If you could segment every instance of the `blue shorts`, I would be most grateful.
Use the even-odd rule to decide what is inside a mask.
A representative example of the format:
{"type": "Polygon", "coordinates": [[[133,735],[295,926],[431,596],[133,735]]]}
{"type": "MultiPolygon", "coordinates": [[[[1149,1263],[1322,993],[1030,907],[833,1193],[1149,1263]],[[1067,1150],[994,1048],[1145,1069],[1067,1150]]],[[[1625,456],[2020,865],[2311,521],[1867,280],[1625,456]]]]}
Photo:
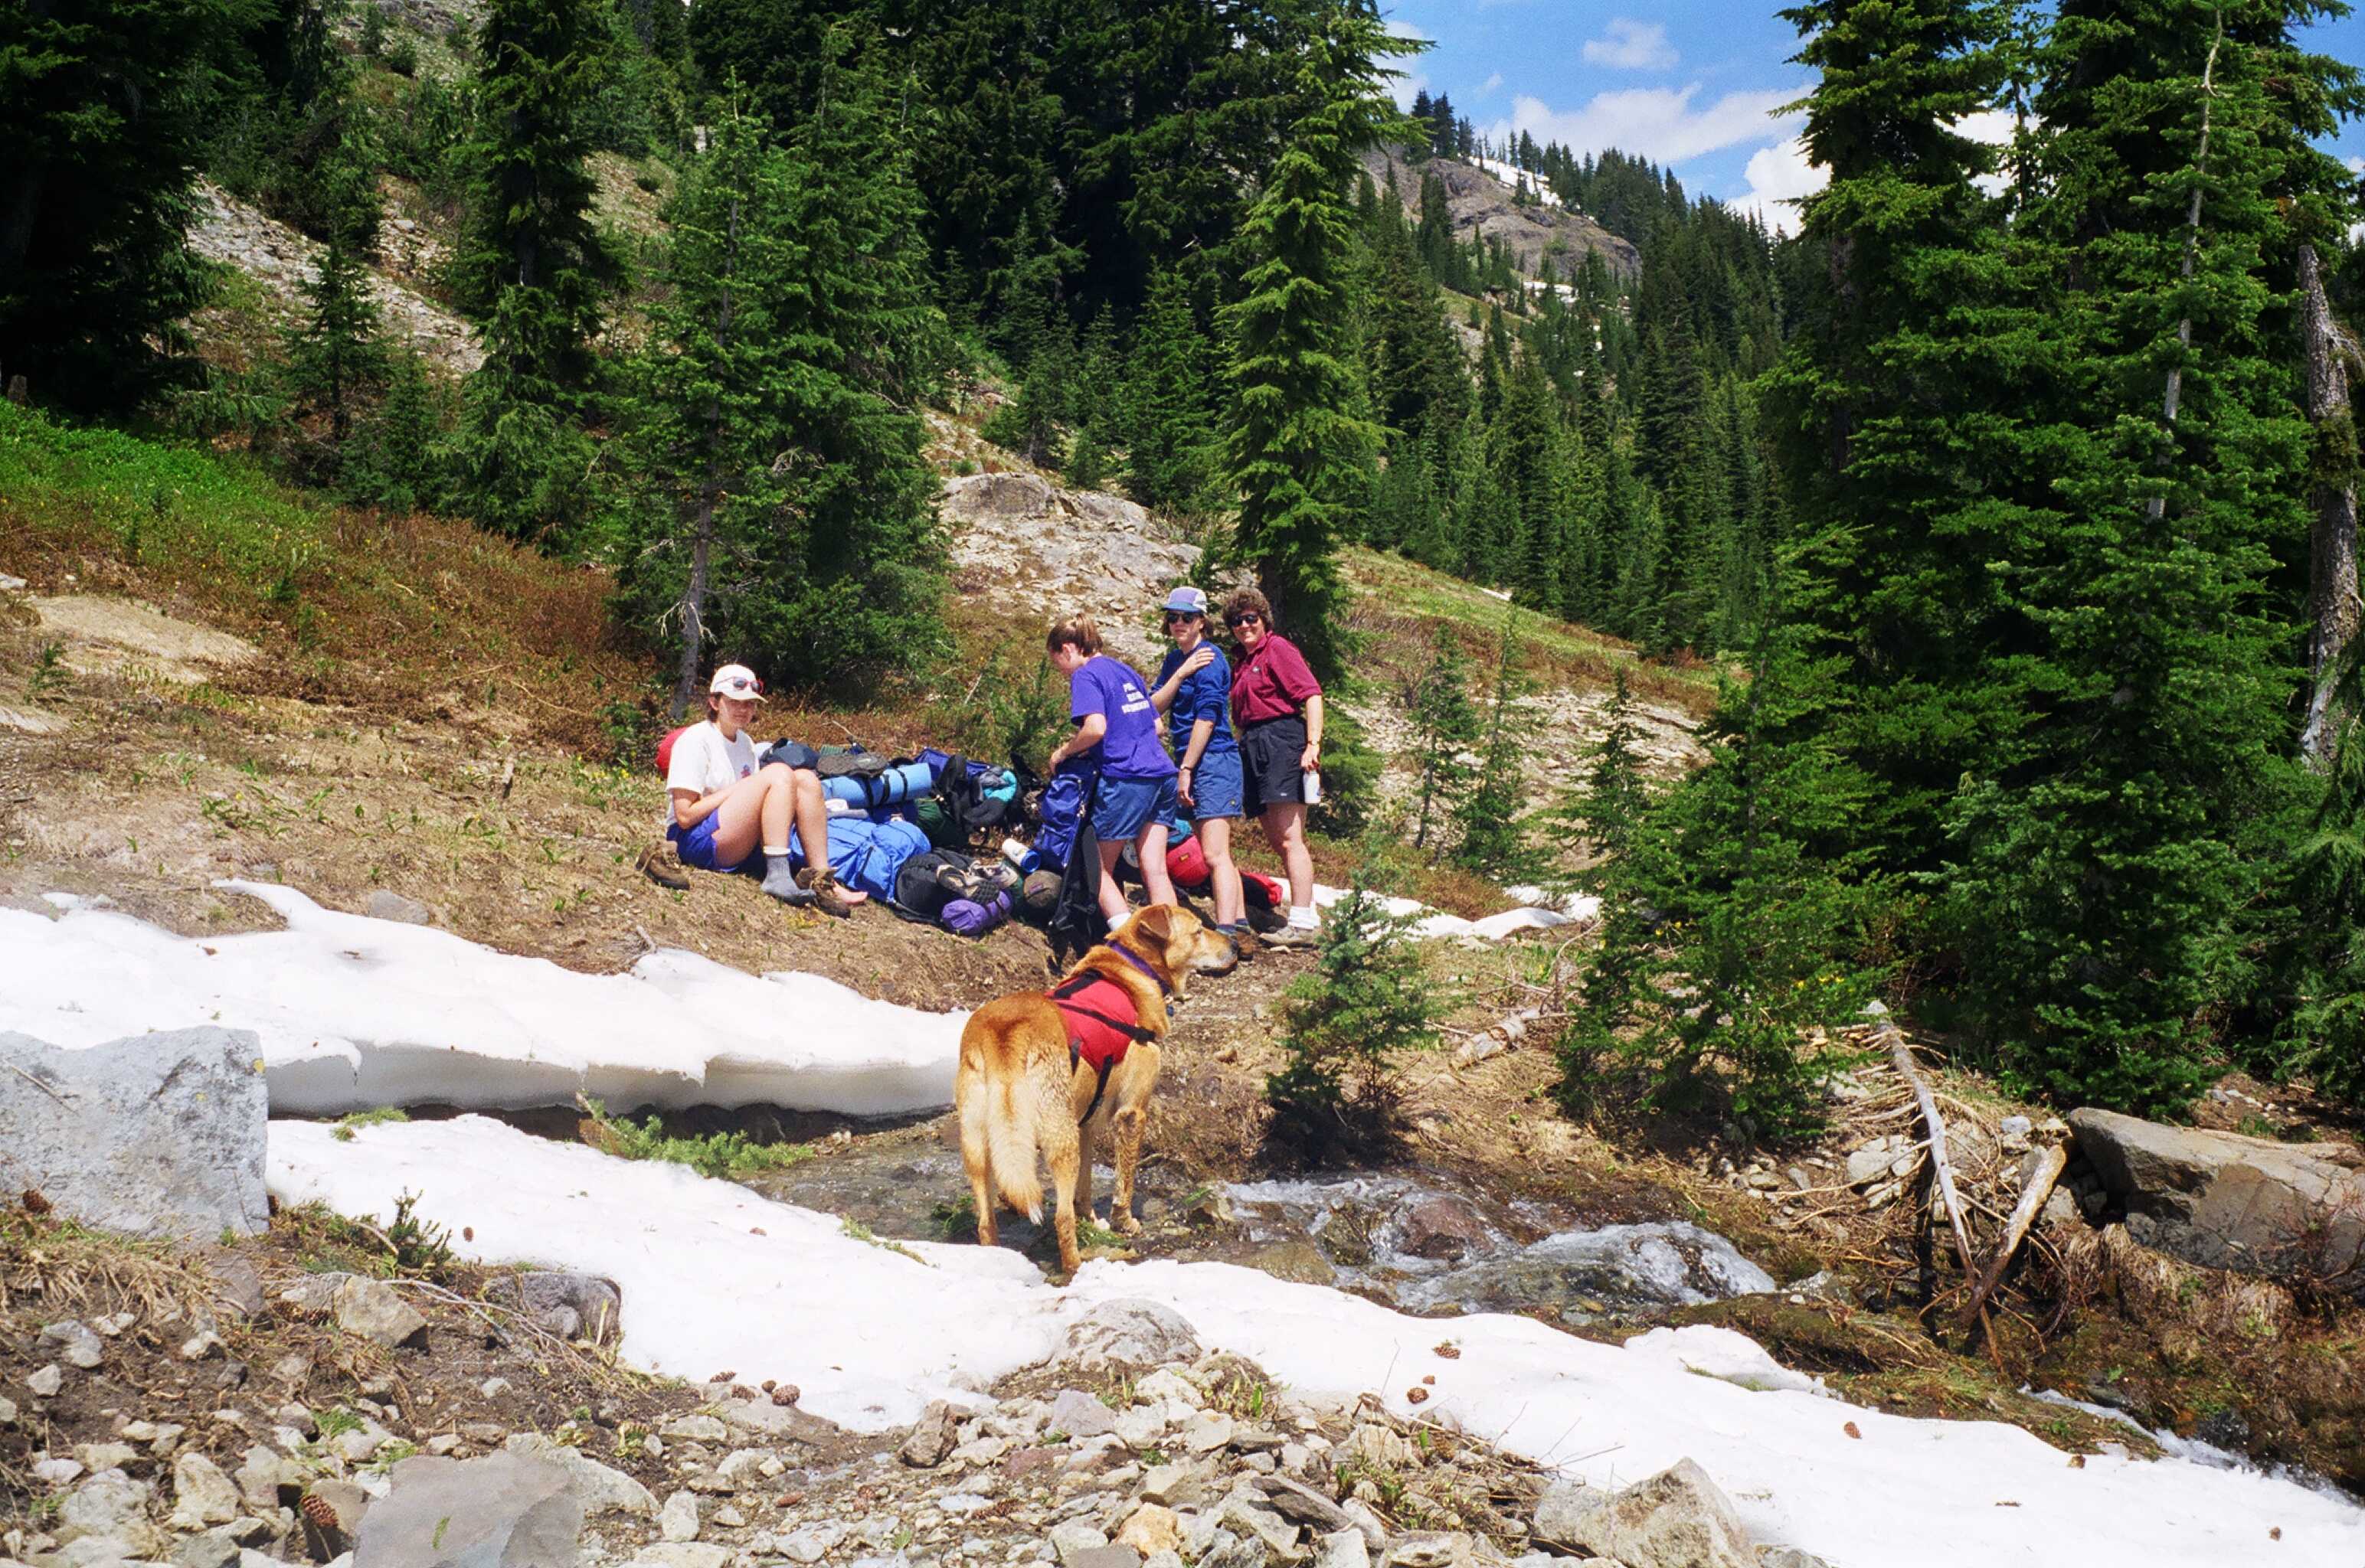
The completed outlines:
{"type": "Polygon", "coordinates": [[[1237,818],[1244,816],[1244,780],[1241,755],[1237,749],[1204,752],[1193,772],[1193,805],[1190,809],[1194,820],[1237,818]]]}
{"type": "Polygon", "coordinates": [[[668,825],[667,836],[675,846],[679,862],[686,868],[724,873],[734,872],[761,859],[754,850],[739,861],[727,865],[719,864],[713,841],[721,812],[717,809],[687,831],[677,824],[668,825]]]}
{"type": "Polygon", "coordinates": [[[1134,840],[1151,823],[1171,829],[1178,807],[1177,780],[1171,774],[1159,778],[1115,778],[1104,775],[1099,779],[1092,816],[1093,830],[1103,844],[1134,840]]]}

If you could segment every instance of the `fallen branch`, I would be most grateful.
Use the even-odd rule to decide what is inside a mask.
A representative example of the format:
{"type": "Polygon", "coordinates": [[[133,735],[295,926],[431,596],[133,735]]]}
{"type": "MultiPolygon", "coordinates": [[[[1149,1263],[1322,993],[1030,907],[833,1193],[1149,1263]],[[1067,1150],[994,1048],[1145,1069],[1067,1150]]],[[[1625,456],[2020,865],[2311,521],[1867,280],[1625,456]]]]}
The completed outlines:
{"type": "Polygon", "coordinates": [[[2021,1193],[1998,1248],[1979,1277],[1957,1319],[1957,1327],[1967,1328],[1981,1314],[1989,1296],[1994,1291],[2037,1215],[2054,1190],[2067,1164],[2067,1147],[2057,1144],[2046,1148],[2023,1184],[2021,1193]]]}
{"type": "Polygon", "coordinates": [[[1928,1137],[1928,1155],[1934,1171],[1936,1183],[1952,1228],[1962,1268],[1967,1277],[1975,1271],[1973,1253],[1946,1148],[1945,1124],[1929,1088],[1920,1075],[1911,1057],[1910,1047],[1883,1007],[1879,1014],[1875,1036],[1886,1044],[1891,1061],[1913,1091],[1928,1137]]]}

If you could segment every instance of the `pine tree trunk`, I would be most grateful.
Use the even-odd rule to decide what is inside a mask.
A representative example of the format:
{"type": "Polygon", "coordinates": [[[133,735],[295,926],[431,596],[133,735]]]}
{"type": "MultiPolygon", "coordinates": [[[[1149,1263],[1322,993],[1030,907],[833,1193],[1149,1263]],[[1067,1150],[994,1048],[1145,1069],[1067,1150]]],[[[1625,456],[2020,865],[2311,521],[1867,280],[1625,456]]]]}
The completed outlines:
{"type": "MultiPolygon", "coordinates": [[[[723,487],[719,458],[724,438],[722,409],[717,401],[707,408],[707,462],[693,534],[690,569],[681,601],[682,650],[675,702],[677,717],[686,717],[695,700],[704,639],[704,608],[709,588],[715,517],[723,487]]],[[[732,344],[735,312],[733,285],[740,237],[741,204],[734,198],[729,207],[716,339],[718,350],[726,356],[732,344]]]]}
{"type": "Polygon", "coordinates": [[[2315,767],[2328,766],[2335,734],[2334,698],[2348,646],[2359,629],[2361,610],[2358,577],[2357,451],[2348,375],[2359,358],[2359,348],[2333,319],[2314,245],[2300,249],[2301,326],[2308,416],[2315,434],[2311,501],[2315,515],[2312,531],[2310,664],[2313,691],[2301,742],[2303,756],[2315,767]]]}
{"type": "MultiPolygon", "coordinates": [[[[2193,187],[2189,199],[2185,246],[2180,267],[2180,280],[2189,286],[2195,274],[2199,251],[2203,185],[2207,170],[2214,92],[2214,71],[2225,35],[2222,11],[2214,14],[2215,30],[2206,60],[2201,84],[2202,102],[2201,127],[2196,153],[2193,187]]],[[[2180,361],[2168,370],[2163,398],[2163,421],[2171,442],[2180,407],[2182,367],[2180,361]]],[[[2191,317],[2180,318],[2176,330],[2180,351],[2190,353],[2192,338],[2191,317]]],[[[2147,505],[2148,518],[2156,524],[2164,515],[2168,498],[2163,494],[2153,497],[2147,505]]]]}

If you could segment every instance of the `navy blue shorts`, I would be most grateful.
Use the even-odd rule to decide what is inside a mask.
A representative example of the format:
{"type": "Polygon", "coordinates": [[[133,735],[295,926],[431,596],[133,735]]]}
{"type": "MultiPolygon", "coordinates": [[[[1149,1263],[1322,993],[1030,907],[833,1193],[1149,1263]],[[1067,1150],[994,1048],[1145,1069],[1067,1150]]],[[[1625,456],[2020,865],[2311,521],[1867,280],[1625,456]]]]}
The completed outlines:
{"type": "Polygon", "coordinates": [[[759,857],[753,850],[739,861],[726,866],[718,863],[713,841],[720,816],[719,808],[687,831],[676,824],[668,826],[667,835],[675,846],[679,862],[686,868],[725,873],[735,871],[759,857]]]}
{"type": "Polygon", "coordinates": [[[1116,778],[1103,775],[1098,783],[1092,815],[1093,830],[1103,844],[1131,841],[1152,823],[1170,828],[1174,824],[1178,804],[1177,783],[1173,774],[1156,778],[1116,778]]]}
{"type": "Polygon", "coordinates": [[[1190,812],[1194,820],[1239,818],[1245,814],[1242,756],[1237,748],[1205,752],[1193,770],[1193,805],[1190,812]]]}

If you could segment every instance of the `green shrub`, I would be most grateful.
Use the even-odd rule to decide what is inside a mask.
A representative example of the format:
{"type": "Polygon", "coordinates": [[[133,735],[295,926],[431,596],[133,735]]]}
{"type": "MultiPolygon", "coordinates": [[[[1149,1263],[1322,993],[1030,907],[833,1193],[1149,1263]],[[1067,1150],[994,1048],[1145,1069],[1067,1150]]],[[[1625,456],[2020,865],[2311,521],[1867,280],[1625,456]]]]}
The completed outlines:
{"type": "Polygon", "coordinates": [[[758,1144],[739,1132],[683,1136],[667,1135],[661,1118],[653,1114],[641,1124],[623,1116],[611,1116],[599,1100],[578,1095],[578,1104],[600,1128],[601,1147],[619,1158],[681,1163],[708,1177],[736,1180],[766,1170],[785,1169],[814,1157],[813,1147],[800,1144],[758,1144]]]}
{"type": "Polygon", "coordinates": [[[1408,929],[1410,917],[1390,915],[1359,873],[1348,892],[1326,913],[1316,967],[1291,985],[1283,1017],[1284,1067],[1267,1080],[1267,1097],[1289,1122],[1315,1135],[1381,1131],[1393,1120],[1399,1098],[1397,1078],[1405,1053],[1433,1048],[1452,999],[1427,977],[1408,929]]]}

